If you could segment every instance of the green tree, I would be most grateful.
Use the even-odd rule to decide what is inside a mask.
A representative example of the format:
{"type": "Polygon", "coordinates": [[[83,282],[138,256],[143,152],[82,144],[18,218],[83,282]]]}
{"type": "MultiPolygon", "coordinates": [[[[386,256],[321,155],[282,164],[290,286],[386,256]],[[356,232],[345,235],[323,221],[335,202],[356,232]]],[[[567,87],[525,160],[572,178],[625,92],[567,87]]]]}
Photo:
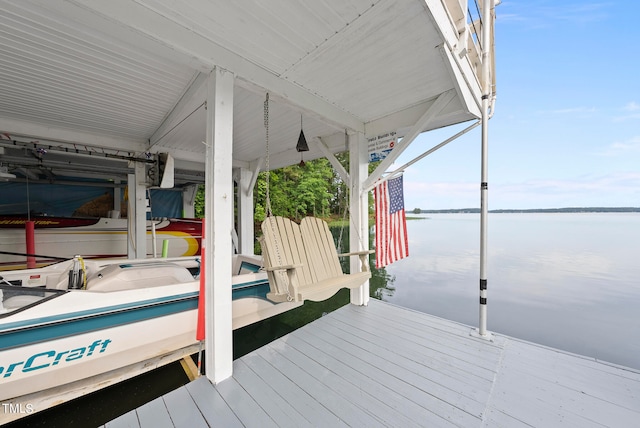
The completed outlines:
{"type": "Polygon", "coordinates": [[[204,218],[204,185],[199,185],[195,196],[194,203],[194,214],[196,218],[204,218]]]}
{"type": "MultiPolygon", "coordinates": [[[[306,162],[304,166],[294,165],[270,171],[268,179],[269,195],[272,212],[277,215],[295,219],[300,219],[307,215],[322,217],[329,217],[332,213],[333,185],[335,178],[335,174],[329,162],[324,158],[306,162]]],[[[264,219],[267,213],[266,205],[267,201],[267,172],[262,172],[259,176],[254,191],[255,221],[260,222],[264,219]]]]}
{"type": "MultiPolygon", "coordinates": [[[[275,170],[269,172],[269,197],[273,214],[299,220],[306,216],[312,216],[326,218],[332,217],[341,218],[348,212],[349,191],[346,185],[326,157],[306,162],[305,166],[295,165],[289,166],[275,170]]],[[[254,221],[258,224],[262,222],[267,214],[266,200],[267,196],[267,172],[261,172],[257,180],[254,190],[254,221]]],[[[199,218],[204,217],[204,185],[200,185],[195,200],[195,216],[199,218]]],[[[349,167],[349,152],[343,152],[335,156],[347,171],[349,167]]],[[[369,215],[373,216],[373,197],[370,191],[369,196],[369,215]]],[[[371,173],[378,163],[373,163],[368,166],[371,173]]]]}

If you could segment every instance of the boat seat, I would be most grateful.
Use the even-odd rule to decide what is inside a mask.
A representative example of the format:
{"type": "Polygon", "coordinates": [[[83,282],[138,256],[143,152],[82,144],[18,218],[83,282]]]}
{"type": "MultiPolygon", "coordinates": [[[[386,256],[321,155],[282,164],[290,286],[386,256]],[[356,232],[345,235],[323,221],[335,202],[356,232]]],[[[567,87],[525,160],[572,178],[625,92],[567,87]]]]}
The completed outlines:
{"type": "Polygon", "coordinates": [[[69,282],[69,278],[68,271],[64,271],[63,273],[59,274],[58,273],[47,275],[45,285],[47,289],[53,289],[64,290],[68,289],[69,282]]]}
{"type": "Polygon", "coordinates": [[[277,216],[268,218],[261,224],[263,234],[261,242],[265,269],[268,273],[270,288],[267,298],[275,302],[293,301],[300,302],[305,300],[320,301],[329,298],[342,288],[357,288],[371,278],[368,266],[368,256],[372,251],[353,252],[338,255],[329,227],[325,221],[312,217],[305,217],[299,225],[286,218],[277,216]],[[362,271],[349,274],[343,273],[338,256],[352,256],[359,255],[362,265],[362,271]]]}
{"type": "Polygon", "coordinates": [[[193,282],[194,279],[187,268],[174,263],[160,262],[151,261],[149,262],[112,264],[96,272],[87,279],[87,290],[104,292],[137,289],[182,283],[193,282]]]}

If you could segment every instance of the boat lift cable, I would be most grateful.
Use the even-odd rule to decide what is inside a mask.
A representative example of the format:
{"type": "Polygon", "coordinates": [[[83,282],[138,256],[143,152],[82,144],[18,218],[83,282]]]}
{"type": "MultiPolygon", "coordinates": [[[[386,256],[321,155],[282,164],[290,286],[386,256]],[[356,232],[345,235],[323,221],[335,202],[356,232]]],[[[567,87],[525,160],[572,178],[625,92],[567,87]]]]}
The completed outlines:
{"type": "Polygon", "coordinates": [[[165,133],[152,143],[150,143],[150,147],[152,147],[156,145],[157,144],[174,130],[204,106],[206,109],[206,101],[205,101],[195,108],[193,111],[188,114],[172,127],[168,130],[165,133]]]}
{"type": "MultiPolygon", "coordinates": [[[[480,33],[481,29],[479,32],[476,26],[475,20],[471,19],[471,24],[474,29],[474,33],[479,36],[477,36],[477,41],[481,51],[482,51],[482,46],[483,40],[481,40],[480,33]]],[[[480,22],[480,28],[482,29],[483,24],[482,15],[477,1],[474,1],[478,18],[480,22]]],[[[471,11],[468,7],[467,13],[468,12],[469,17],[471,17],[471,11]]]]}
{"type": "Polygon", "coordinates": [[[59,260],[69,260],[73,258],[74,257],[68,258],[70,257],[62,257],[52,256],[42,255],[23,253],[14,252],[0,251],[0,254],[9,255],[21,256],[28,257],[33,257],[46,259],[59,260]]]}

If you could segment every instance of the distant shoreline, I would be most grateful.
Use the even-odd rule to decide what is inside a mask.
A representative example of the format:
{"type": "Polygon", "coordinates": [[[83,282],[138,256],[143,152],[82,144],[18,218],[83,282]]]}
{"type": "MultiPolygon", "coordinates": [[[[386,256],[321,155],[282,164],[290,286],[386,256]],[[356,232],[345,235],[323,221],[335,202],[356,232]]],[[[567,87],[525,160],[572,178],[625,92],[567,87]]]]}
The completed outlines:
{"type": "MultiPolygon", "coordinates": [[[[567,208],[556,208],[534,209],[501,209],[489,210],[489,213],[617,213],[640,212],[640,207],[569,207],[567,208]]],[[[449,209],[431,210],[427,210],[417,208],[406,213],[411,214],[427,214],[450,213],[480,213],[480,208],[474,208],[449,209]]]]}

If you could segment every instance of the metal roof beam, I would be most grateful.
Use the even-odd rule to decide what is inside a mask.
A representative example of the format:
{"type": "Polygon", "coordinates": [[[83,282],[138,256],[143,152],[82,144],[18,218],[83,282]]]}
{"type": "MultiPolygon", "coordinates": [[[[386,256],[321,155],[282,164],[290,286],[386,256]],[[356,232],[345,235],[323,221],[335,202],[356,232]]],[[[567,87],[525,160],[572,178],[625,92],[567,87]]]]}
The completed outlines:
{"type": "Polygon", "coordinates": [[[141,153],[146,151],[146,141],[141,141],[117,137],[113,137],[102,134],[96,134],[84,131],[50,126],[38,124],[17,119],[12,119],[0,117],[0,130],[7,133],[11,136],[19,136],[38,140],[53,141],[61,143],[86,145],[93,147],[100,147],[115,150],[121,150],[125,152],[141,153]]]}

